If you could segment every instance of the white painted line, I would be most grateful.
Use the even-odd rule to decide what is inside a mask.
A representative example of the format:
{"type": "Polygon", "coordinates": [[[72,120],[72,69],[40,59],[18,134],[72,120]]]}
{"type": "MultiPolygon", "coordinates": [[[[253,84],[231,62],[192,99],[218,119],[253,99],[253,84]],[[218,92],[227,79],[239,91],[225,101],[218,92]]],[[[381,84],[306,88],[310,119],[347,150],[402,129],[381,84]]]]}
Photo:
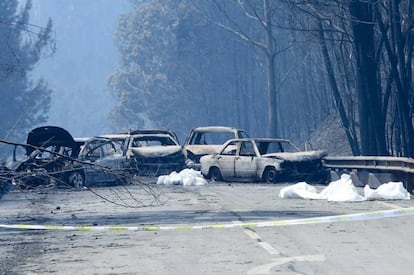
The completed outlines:
{"type": "Polygon", "coordinates": [[[307,255],[288,257],[276,258],[270,263],[259,266],[252,269],[247,272],[247,274],[269,274],[271,273],[271,269],[277,266],[280,266],[289,262],[293,262],[297,261],[304,262],[317,262],[317,261],[321,262],[325,261],[325,256],[322,254],[318,254],[314,255],[307,255]]]}
{"type": "MultiPolygon", "coordinates": [[[[271,255],[280,255],[280,252],[278,251],[274,248],[268,243],[264,241],[263,240],[256,232],[249,228],[245,229],[244,228],[244,233],[249,236],[252,240],[254,240],[267,252],[271,255]]],[[[233,221],[233,225],[234,224],[240,225],[242,223],[239,221],[233,221]]]]}
{"type": "Polygon", "coordinates": [[[256,240],[259,245],[267,252],[271,255],[280,255],[280,252],[278,251],[268,243],[262,240],[262,238],[255,232],[251,230],[245,229],[244,231],[246,235],[248,235],[251,239],[256,240]]]}
{"type": "Polygon", "coordinates": [[[387,207],[393,208],[394,209],[398,209],[402,207],[397,205],[396,204],[383,201],[379,201],[379,203],[387,207]]]}

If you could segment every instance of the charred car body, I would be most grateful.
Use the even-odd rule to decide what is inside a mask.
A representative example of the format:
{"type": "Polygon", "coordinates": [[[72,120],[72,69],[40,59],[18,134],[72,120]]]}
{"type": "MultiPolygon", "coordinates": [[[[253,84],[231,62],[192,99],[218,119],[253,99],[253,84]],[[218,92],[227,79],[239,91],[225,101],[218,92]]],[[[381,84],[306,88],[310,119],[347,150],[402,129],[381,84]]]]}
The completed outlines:
{"type": "Polygon", "coordinates": [[[85,181],[88,186],[96,185],[119,184],[128,182],[129,175],[127,170],[128,166],[122,150],[122,139],[112,139],[100,137],[88,139],[83,145],[79,155],[79,159],[83,164],[85,172],[85,181]]]}
{"type": "Polygon", "coordinates": [[[293,181],[306,181],[310,183],[325,183],[328,179],[328,171],[323,167],[321,159],[327,154],[323,151],[301,151],[288,140],[281,139],[249,138],[247,139],[235,139],[227,141],[218,153],[211,155],[204,156],[200,159],[201,165],[201,172],[206,178],[210,178],[214,181],[227,180],[251,180],[262,181],[270,183],[293,181]]]}
{"type": "Polygon", "coordinates": [[[125,179],[127,175],[155,176],[156,175],[167,174],[173,171],[179,171],[185,168],[185,157],[174,133],[167,130],[158,130],[137,130],[127,133],[104,135],[88,140],[85,144],[80,154],[81,161],[88,161],[102,167],[108,168],[114,173],[108,173],[108,170],[96,169],[98,167],[88,168],[87,173],[88,181],[104,181],[119,180],[120,176],[125,179]]]}
{"type": "Polygon", "coordinates": [[[5,164],[8,171],[9,181],[30,187],[48,183],[65,184],[79,188],[84,185],[84,181],[85,177],[83,167],[76,162],[80,148],[68,131],[62,128],[53,126],[43,126],[30,131],[27,138],[26,144],[15,144],[12,155],[5,164]]]}
{"type": "Polygon", "coordinates": [[[209,126],[205,127],[201,127],[193,128],[187,138],[183,146],[184,153],[187,159],[187,166],[196,170],[200,170],[200,157],[207,155],[217,153],[218,151],[225,142],[230,139],[241,138],[248,138],[248,133],[244,130],[231,127],[221,126],[209,126]]]}
{"type": "Polygon", "coordinates": [[[129,138],[126,151],[126,156],[131,168],[139,175],[156,175],[167,174],[173,171],[179,171],[185,168],[185,157],[181,147],[177,140],[172,134],[163,132],[157,133],[149,133],[145,132],[141,133],[136,130],[129,138]]]}

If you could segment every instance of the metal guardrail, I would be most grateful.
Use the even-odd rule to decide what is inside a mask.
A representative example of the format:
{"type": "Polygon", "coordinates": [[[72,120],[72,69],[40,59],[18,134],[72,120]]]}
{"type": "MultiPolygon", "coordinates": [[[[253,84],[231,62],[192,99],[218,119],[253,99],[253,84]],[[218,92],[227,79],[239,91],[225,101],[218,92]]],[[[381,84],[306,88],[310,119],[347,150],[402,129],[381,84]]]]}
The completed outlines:
{"type": "Polygon", "coordinates": [[[328,156],[323,159],[324,167],[336,170],[347,170],[368,171],[374,173],[390,173],[397,179],[403,182],[405,188],[411,193],[414,189],[414,159],[410,158],[400,157],[378,156],[328,156]]]}
{"type": "Polygon", "coordinates": [[[323,159],[323,163],[325,167],[333,169],[345,169],[368,170],[374,170],[386,172],[400,172],[414,174],[414,159],[408,158],[397,157],[381,156],[328,156],[323,159]]]}

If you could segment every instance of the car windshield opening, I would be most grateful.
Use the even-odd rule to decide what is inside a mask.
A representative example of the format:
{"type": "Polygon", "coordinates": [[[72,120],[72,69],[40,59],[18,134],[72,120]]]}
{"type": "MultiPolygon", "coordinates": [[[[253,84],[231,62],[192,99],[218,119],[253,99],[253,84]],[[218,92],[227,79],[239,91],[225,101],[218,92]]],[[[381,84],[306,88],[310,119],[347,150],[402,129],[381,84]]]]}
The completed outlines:
{"type": "Polygon", "coordinates": [[[276,153],[289,152],[297,152],[296,148],[291,144],[289,142],[279,141],[276,142],[272,141],[263,141],[259,142],[256,142],[258,148],[261,155],[268,154],[276,153]]]}
{"type": "Polygon", "coordinates": [[[171,138],[165,137],[147,136],[143,136],[145,137],[140,137],[134,138],[132,145],[132,147],[136,147],[153,146],[167,146],[176,145],[171,138]]]}
{"type": "Polygon", "coordinates": [[[226,132],[201,132],[196,134],[195,134],[190,143],[190,144],[197,145],[219,145],[223,144],[228,140],[234,138],[234,133],[226,132]]]}

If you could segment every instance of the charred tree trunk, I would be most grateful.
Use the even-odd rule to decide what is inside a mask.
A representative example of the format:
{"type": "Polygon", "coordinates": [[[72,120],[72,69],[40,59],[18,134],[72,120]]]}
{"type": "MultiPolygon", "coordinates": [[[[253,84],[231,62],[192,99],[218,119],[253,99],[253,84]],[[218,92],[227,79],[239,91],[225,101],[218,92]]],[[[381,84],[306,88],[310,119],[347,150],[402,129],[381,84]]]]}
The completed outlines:
{"type": "MultiPolygon", "coordinates": [[[[378,6],[376,6],[376,16],[389,60],[391,68],[390,77],[395,85],[397,93],[396,98],[396,106],[393,116],[400,118],[396,122],[399,126],[395,140],[400,142],[396,144],[397,152],[405,156],[414,157],[414,131],[412,121],[410,102],[413,98],[410,94],[412,85],[412,68],[413,36],[412,32],[406,32],[406,36],[403,35],[401,23],[402,21],[400,7],[399,8],[400,0],[390,0],[389,9],[390,26],[388,29],[385,25],[380,11],[378,6]]],[[[410,3],[409,14],[412,16],[413,7],[410,3]]]]}
{"type": "Polygon", "coordinates": [[[275,81],[275,47],[273,38],[273,34],[271,20],[271,12],[269,2],[269,0],[263,0],[264,8],[265,23],[266,45],[266,51],[267,73],[267,89],[269,102],[268,103],[268,124],[269,122],[268,131],[268,135],[271,137],[278,137],[278,99],[275,81]]]}
{"type": "Polygon", "coordinates": [[[322,54],[324,59],[325,66],[327,71],[330,85],[333,92],[334,99],[341,119],[342,125],[346,135],[353,154],[354,155],[361,155],[360,149],[358,145],[358,141],[355,132],[351,131],[350,127],[350,123],[344,107],[344,106],[336,81],[332,64],[329,55],[323,29],[322,24],[319,20],[318,24],[319,34],[319,38],[322,50],[322,54]]]}
{"type": "Polygon", "coordinates": [[[373,25],[372,5],[371,1],[351,0],[349,4],[349,11],[351,16],[357,67],[357,87],[359,103],[360,131],[361,145],[361,153],[364,155],[387,155],[385,140],[385,123],[381,110],[381,93],[378,83],[377,72],[378,66],[375,57],[374,24],[373,25]]]}
{"type": "MultiPolygon", "coordinates": [[[[412,64],[411,60],[412,56],[412,45],[407,44],[405,43],[413,40],[403,36],[401,23],[402,21],[400,9],[399,5],[400,1],[398,0],[391,0],[391,19],[391,30],[393,34],[395,54],[395,58],[393,58],[392,66],[392,70],[396,80],[398,93],[397,98],[398,105],[401,118],[403,149],[403,154],[410,157],[414,157],[414,131],[412,123],[412,119],[410,113],[410,108],[409,104],[410,100],[410,91],[412,83],[412,73],[411,75],[412,64]],[[407,49],[407,55],[405,50],[405,49],[407,49]]],[[[408,33],[407,36],[412,36],[413,33],[408,33]]]]}

